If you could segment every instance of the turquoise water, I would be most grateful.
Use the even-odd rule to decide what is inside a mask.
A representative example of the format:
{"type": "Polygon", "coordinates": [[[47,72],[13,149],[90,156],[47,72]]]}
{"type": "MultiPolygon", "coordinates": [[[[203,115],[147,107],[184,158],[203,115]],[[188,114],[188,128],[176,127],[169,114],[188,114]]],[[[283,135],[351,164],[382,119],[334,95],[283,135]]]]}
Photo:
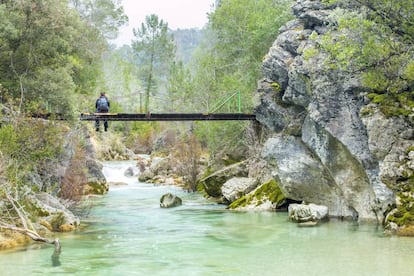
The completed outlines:
{"type": "Polygon", "coordinates": [[[286,213],[243,213],[226,211],[224,207],[208,201],[196,194],[190,194],[173,187],[159,186],[137,182],[135,178],[126,178],[122,174],[130,162],[112,162],[105,165],[104,172],[109,180],[127,182],[128,186],[112,187],[106,196],[93,199],[93,206],[81,230],[75,233],[61,234],[62,251],[59,257],[52,262],[53,249],[50,245],[37,244],[21,250],[0,253],[0,275],[61,275],[65,274],[82,275],[411,275],[414,249],[414,239],[397,237],[384,237],[381,230],[371,225],[359,226],[350,222],[333,221],[314,228],[301,228],[287,221],[286,213]],[[172,192],[183,198],[183,206],[171,209],[159,209],[159,199],[165,192],[172,192]]]}

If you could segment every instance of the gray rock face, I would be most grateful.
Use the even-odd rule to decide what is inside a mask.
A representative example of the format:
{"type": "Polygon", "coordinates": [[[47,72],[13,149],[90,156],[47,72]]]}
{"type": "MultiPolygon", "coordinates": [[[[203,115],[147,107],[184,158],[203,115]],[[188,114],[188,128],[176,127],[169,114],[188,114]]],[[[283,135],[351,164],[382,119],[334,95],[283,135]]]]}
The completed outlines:
{"type": "Polygon", "coordinates": [[[329,171],[309,149],[303,141],[298,137],[278,135],[280,136],[268,139],[263,149],[262,157],[266,160],[274,167],[274,177],[279,180],[281,190],[286,197],[299,201],[304,200],[318,204],[322,204],[328,206],[330,212],[342,217],[349,217],[354,216],[356,211],[346,203],[340,188],[336,183],[329,171]]]}
{"type": "Polygon", "coordinates": [[[182,205],[182,199],[177,196],[170,193],[166,193],[168,194],[164,194],[160,199],[160,207],[163,208],[169,208],[176,207],[182,205]]]}
{"type": "Polygon", "coordinates": [[[373,220],[382,221],[384,212],[388,205],[394,203],[395,197],[391,189],[401,175],[411,163],[407,162],[403,169],[399,163],[407,148],[414,144],[413,125],[403,118],[394,118],[386,119],[373,105],[371,115],[362,115],[361,111],[368,106],[364,95],[365,90],[358,74],[349,73],[327,68],[325,64],[326,54],[322,51],[316,52],[313,56],[305,58],[304,53],[316,44],[317,40],[309,38],[312,33],[321,34],[326,32],[333,19],[329,15],[336,6],[327,6],[316,0],[297,0],[293,8],[296,19],[288,23],[280,29],[280,33],[263,62],[264,79],[259,82],[258,86],[255,111],[259,122],[271,131],[262,151],[262,156],[271,168],[273,176],[280,181],[281,188],[287,197],[328,206],[330,216],[349,217],[358,217],[362,220],[373,220]]]}

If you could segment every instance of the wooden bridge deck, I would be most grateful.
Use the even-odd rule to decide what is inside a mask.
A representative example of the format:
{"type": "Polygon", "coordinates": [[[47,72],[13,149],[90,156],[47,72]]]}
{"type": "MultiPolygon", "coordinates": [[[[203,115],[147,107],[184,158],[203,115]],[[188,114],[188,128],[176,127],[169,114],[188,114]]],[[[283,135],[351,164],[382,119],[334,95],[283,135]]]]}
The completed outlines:
{"type": "Polygon", "coordinates": [[[172,113],[153,113],[155,114],[147,113],[82,113],[80,116],[80,120],[87,121],[101,121],[105,120],[110,121],[214,121],[233,121],[248,120],[252,121],[256,120],[256,115],[252,114],[236,113],[172,113]]]}

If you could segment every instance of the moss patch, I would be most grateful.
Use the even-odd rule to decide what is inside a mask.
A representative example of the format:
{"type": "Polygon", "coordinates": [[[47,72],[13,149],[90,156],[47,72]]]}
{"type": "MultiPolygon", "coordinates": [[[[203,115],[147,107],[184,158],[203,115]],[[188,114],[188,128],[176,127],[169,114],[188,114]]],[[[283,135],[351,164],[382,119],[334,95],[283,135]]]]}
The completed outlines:
{"type": "Polygon", "coordinates": [[[275,204],[277,208],[283,204],[286,198],[280,189],[279,185],[276,180],[273,179],[263,184],[253,192],[243,196],[229,205],[229,209],[236,209],[240,207],[245,207],[254,204],[258,206],[262,204],[268,200],[274,204],[275,204]]]}
{"type": "Polygon", "coordinates": [[[414,199],[411,193],[412,192],[399,192],[398,195],[400,202],[397,207],[395,211],[387,217],[387,221],[396,223],[399,227],[404,226],[414,225],[414,199]]]}
{"type": "Polygon", "coordinates": [[[414,92],[406,92],[398,94],[389,94],[371,93],[367,95],[368,97],[373,103],[378,104],[379,108],[383,114],[387,117],[400,116],[407,116],[412,114],[412,108],[414,108],[414,92]]]}

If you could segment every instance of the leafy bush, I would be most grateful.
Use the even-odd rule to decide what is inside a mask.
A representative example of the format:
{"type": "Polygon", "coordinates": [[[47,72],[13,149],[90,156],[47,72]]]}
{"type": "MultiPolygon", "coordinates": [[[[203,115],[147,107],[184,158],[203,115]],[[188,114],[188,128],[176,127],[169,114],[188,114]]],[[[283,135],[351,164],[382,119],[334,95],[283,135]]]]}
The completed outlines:
{"type": "Polygon", "coordinates": [[[64,126],[52,121],[48,121],[33,119],[20,118],[13,118],[11,122],[7,124],[3,124],[0,128],[0,151],[3,155],[3,157],[8,165],[7,170],[7,176],[12,183],[17,183],[24,184],[26,177],[23,175],[30,175],[33,171],[37,172],[48,169],[49,165],[53,164],[62,154],[64,138],[64,134],[67,130],[64,126]]]}

